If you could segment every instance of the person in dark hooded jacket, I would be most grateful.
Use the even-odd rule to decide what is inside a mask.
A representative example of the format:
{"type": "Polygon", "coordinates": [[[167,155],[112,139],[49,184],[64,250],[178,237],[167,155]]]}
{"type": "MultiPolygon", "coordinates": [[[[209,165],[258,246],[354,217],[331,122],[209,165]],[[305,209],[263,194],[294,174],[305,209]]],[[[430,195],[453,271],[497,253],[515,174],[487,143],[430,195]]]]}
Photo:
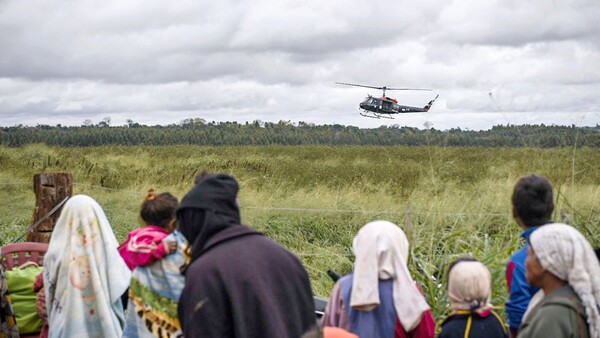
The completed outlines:
{"type": "Polygon", "coordinates": [[[178,313],[185,337],[258,337],[297,338],[315,324],[314,305],[308,274],[297,257],[282,246],[250,228],[240,224],[240,214],[237,202],[238,184],[233,177],[223,174],[204,174],[183,199],[177,213],[180,230],[190,243],[189,262],[184,268],[186,282],[179,302],[178,313]]]}

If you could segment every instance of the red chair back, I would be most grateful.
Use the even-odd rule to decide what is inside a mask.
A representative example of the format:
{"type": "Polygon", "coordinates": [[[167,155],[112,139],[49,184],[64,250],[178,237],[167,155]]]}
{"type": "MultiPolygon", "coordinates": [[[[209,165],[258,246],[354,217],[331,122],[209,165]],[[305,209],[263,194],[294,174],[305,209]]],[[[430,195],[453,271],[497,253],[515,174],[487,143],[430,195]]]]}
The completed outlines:
{"type": "Polygon", "coordinates": [[[20,243],[14,243],[6,245],[0,248],[0,262],[7,270],[11,270],[14,266],[20,266],[28,262],[34,262],[40,266],[43,266],[44,255],[48,249],[48,243],[26,242],[22,242],[20,243]]]}

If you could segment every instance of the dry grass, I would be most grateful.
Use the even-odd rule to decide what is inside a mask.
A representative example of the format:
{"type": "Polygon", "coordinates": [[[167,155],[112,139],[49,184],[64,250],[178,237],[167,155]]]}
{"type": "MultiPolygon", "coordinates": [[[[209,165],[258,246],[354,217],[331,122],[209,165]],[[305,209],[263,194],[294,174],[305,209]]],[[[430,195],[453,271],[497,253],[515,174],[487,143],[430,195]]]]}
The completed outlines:
{"type": "Polygon", "coordinates": [[[513,185],[520,176],[532,173],[544,174],[554,183],[557,206],[555,221],[564,220],[582,230],[594,245],[600,244],[600,155],[598,149],[536,149],[405,147],[203,147],[185,146],[163,147],[111,147],[59,149],[37,144],[18,148],[0,148],[0,222],[3,243],[8,242],[30,223],[35,201],[30,183],[34,174],[40,172],[72,172],[75,177],[75,192],[91,195],[103,206],[120,240],[131,230],[138,226],[137,214],[140,203],[149,187],[183,196],[201,170],[231,173],[237,177],[241,185],[240,199],[243,221],[283,244],[300,256],[310,274],[315,294],[326,297],[334,285],[324,271],[331,269],[344,273],[352,269],[351,241],[358,229],[367,222],[377,219],[387,219],[400,225],[407,233],[411,242],[411,270],[421,285],[438,319],[448,312],[444,281],[448,263],[462,255],[472,255],[486,263],[492,272],[494,283],[494,304],[502,308],[506,297],[504,266],[509,256],[521,246],[520,229],[511,221],[509,196],[513,185]]]}

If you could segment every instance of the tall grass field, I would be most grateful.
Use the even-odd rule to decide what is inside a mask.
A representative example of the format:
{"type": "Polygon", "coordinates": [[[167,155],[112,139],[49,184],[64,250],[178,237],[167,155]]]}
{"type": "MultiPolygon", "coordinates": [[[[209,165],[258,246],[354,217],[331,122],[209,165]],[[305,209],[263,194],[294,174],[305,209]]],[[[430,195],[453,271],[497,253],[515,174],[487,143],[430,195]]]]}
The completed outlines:
{"type": "Polygon", "coordinates": [[[0,239],[3,244],[9,243],[31,223],[35,201],[32,175],[43,172],[71,172],[75,177],[74,193],[90,195],[102,205],[120,242],[128,232],[140,226],[138,219],[139,208],[148,188],[171,192],[180,198],[192,187],[194,177],[203,170],[233,174],[241,184],[239,199],[243,222],[281,243],[299,256],[310,274],[314,294],[327,298],[334,284],[326,274],[328,268],[342,274],[351,271],[353,263],[351,247],[353,237],[361,226],[372,220],[385,219],[398,224],[408,235],[411,246],[409,269],[422,288],[437,320],[450,311],[446,295],[445,277],[448,264],[459,256],[470,255],[482,260],[491,270],[494,282],[493,303],[502,314],[507,294],[504,274],[507,258],[522,246],[521,230],[512,220],[510,198],[514,184],[520,176],[535,173],[548,177],[554,186],[556,208],[553,219],[576,226],[595,246],[600,245],[600,150],[591,148],[564,148],[550,149],[335,146],[202,147],[198,146],[61,148],[38,145],[30,145],[17,148],[0,147],[0,239]]]}

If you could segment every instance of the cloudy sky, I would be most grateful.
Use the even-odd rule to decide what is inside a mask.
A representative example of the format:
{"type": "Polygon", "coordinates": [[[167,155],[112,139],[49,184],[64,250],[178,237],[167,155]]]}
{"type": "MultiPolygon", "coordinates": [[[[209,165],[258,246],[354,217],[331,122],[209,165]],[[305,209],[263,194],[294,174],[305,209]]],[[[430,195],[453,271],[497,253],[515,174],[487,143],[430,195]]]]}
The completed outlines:
{"type": "Polygon", "coordinates": [[[96,123],[109,116],[113,125],[125,124],[127,118],[142,124],[170,124],[198,116],[208,121],[301,121],[318,124],[340,124],[367,127],[396,124],[422,128],[427,123],[438,129],[454,128],[487,129],[496,124],[557,124],[600,125],[600,0],[489,0],[421,1],[261,0],[245,1],[63,0],[0,0],[0,126],[48,124],[79,125],[87,118],[96,123]],[[429,113],[397,116],[395,120],[361,118],[357,105],[367,94],[380,95],[377,90],[337,85],[335,81],[380,86],[431,88],[431,92],[404,91],[387,92],[402,104],[423,106],[437,94],[441,95],[429,113]]]}

